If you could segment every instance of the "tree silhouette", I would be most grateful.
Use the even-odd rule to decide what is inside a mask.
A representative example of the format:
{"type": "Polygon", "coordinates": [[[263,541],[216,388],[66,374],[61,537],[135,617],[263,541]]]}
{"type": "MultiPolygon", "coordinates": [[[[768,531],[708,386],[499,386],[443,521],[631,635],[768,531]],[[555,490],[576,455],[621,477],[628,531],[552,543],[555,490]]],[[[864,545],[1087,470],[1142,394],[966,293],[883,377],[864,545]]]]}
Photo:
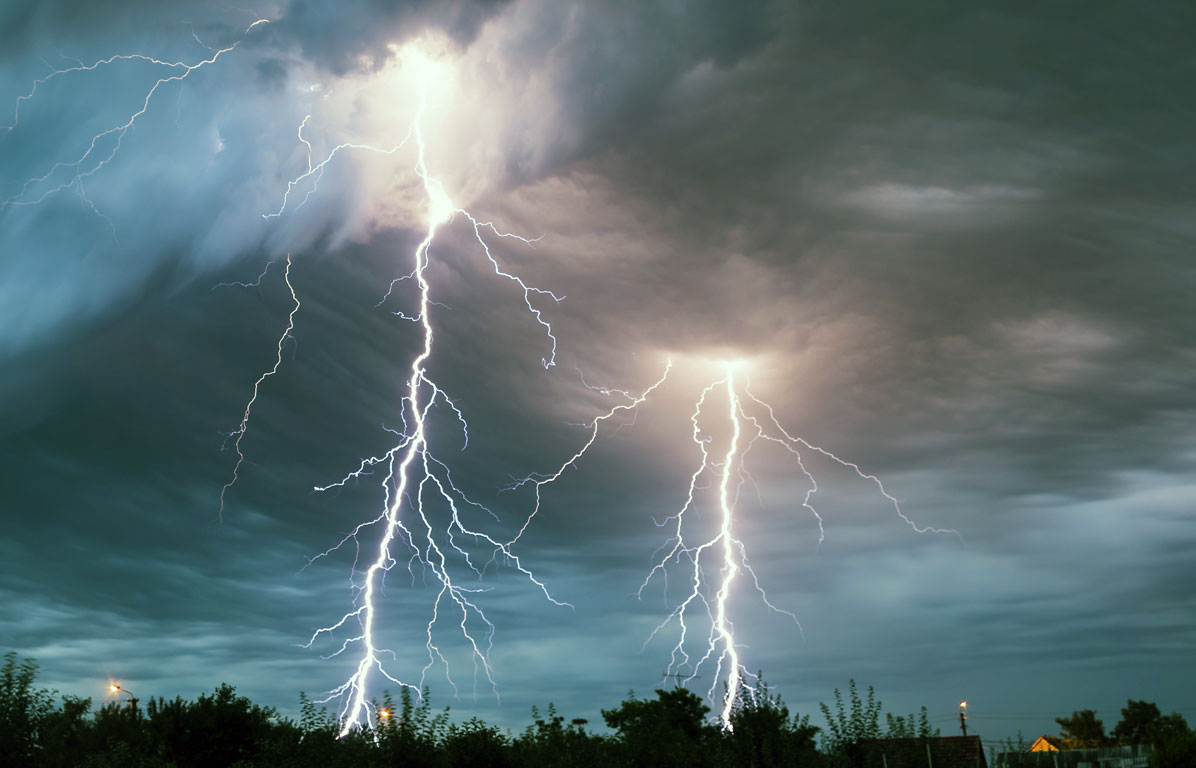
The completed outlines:
{"type": "MultiPolygon", "coordinates": [[[[823,704],[829,731],[821,752],[814,741],[819,731],[806,716],[792,715],[779,696],[771,693],[761,675],[756,686],[740,690],[732,706],[728,731],[716,726],[702,697],[685,689],[657,690],[653,699],[638,699],[633,692],[616,707],[601,712],[612,733],[591,733],[579,717],[569,725],[550,703],[544,716],[533,707],[533,722],[518,737],[476,718],[452,723],[449,708],[434,713],[429,694],[401,688],[397,705],[388,693],[374,706],[379,715],[373,727],[338,738],[341,722],[301,692],[298,721],[279,716],[273,708],[256,705],[225,683],[194,700],[154,698],[138,709],[113,701],[93,710],[90,699],[63,697],[35,686],[37,664],[9,652],[0,671],[0,765],[4,768],[359,768],[628,768],[836,768],[849,763],[860,741],[878,736],[880,707],[871,688],[862,699],[852,680],[847,701],[835,691],[835,714],[823,704]]],[[[1191,766],[1195,740],[1181,717],[1161,718],[1158,768],[1191,766]]],[[[903,730],[915,727],[911,718],[889,718],[903,730]]],[[[920,734],[930,729],[924,713],[915,730],[920,734]]]]}
{"type": "Polygon", "coordinates": [[[729,755],[734,765],[755,768],[808,765],[817,757],[814,737],[821,729],[809,724],[809,716],[795,716],[791,718],[787,707],[778,695],[771,695],[762,674],[758,674],[758,682],[754,689],[741,688],[731,714],[732,731],[726,737],[729,755]]]}
{"type": "Polygon", "coordinates": [[[1156,703],[1129,699],[1125,708],[1121,708],[1121,720],[1117,723],[1112,732],[1112,738],[1119,744],[1150,744],[1154,743],[1158,729],[1162,726],[1163,717],[1156,703]]]}
{"type": "Polygon", "coordinates": [[[617,743],[621,750],[625,766],[660,766],[699,766],[711,764],[711,751],[708,746],[718,732],[716,728],[706,723],[706,716],[710,709],[697,694],[682,688],[669,690],[656,689],[656,700],[638,700],[633,693],[618,708],[600,711],[606,724],[617,731],[617,743]]]}
{"type": "Polygon", "coordinates": [[[1106,744],[1108,740],[1105,735],[1103,723],[1092,709],[1086,709],[1073,712],[1072,716],[1056,718],[1056,722],[1061,726],[1060,736],[1067,748],[1091,748],[1100,747],[1106,744]]]}
{"type": "Polygon", "coordinates": [[[53,710],[54,692],[34,688],[33,684],[38,667],[32,659],[27,658],[18,663],[15,652],[5,653],[3,666],[0,670],[0,755],[9,756],[17,760],[31,759],[34,746],[38,741],[46,719],[53,710]]]}
{"type": "Polygon", "coordinates": [[[862,760],[861,741],[879,738],[881,734],[879,721],[882,705],[876,698],[872,686],[868,687],[866,700],[860,697],[855,680],[849,679],[849,703],[845,705],[839,689],[834,690],[834,712],[824,703],[820,703],[819,707],[828,725],[824,744],[828,752],[837,762],[855,765],[862,760]]]}

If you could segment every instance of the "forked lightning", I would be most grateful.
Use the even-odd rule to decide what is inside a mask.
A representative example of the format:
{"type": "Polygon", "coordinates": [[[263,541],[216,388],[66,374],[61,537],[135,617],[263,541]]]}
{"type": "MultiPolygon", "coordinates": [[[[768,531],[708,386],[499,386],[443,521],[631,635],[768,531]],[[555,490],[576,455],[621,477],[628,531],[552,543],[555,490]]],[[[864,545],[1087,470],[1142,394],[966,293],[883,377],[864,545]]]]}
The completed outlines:
{"type": "Polygon", "coordinates": [[[672,531],[637,593],[641,596],[655,577],[667,582],[670,564],[681,564],[689,585],[669,615],[651,632],[648,642],[675,621],[679,637],[672,650],[666,675],[688,683],[696,679],[701,668],[713,660],[715,677],[707,696],[718,701],[718,688],[723,687],[718,715],[721,726],[730,731],[735,707],[743,695],[753,695],[752,676],[742,665],[734,633],[732,591],[740,574],[747,575],[767,608],[787,616],[802,630],[796,615],[773,604],[750,564],[744,542],[735,533],[738,492],[747,477],[744,461],[757,440],[772,442],[789,451],[809,485],[801,504],[817,520],[820,544],[824,537],[823,520],[811,502],[818,488],[814,475],[804,465],[802,450],[816,453],[846,468],[871,483],[892,506],[899,518],[919,533],[949,533],[958,536],[956,531],[918,525],[906,515],[897,499],[887,492],[880,480],[849,461],[787,432],[778,422],[771,406],[752,395],[746,373],[733,363],[725,366],[725,375],[703,389],[691,415],[691,436],[701,458],[690,478],[687,495],[679,511],[661,523],[672,531]],[[693,534],[691,523],[702,479],[713,472],[717,479],[716,503],[718,524],[714,534],[693,534]],[[722,456],[712,456],[712,438],[701,424],[708,401],[718,391],[724,392],[726,421],[730,431],[722,456]],[[690,654],[690,632],[694,614],[705,617],[706,637],[697,644],[700,653],[690,654]],[[745,408],[745,402],[757,408],[761,415],[754,415],[745,408]]]}

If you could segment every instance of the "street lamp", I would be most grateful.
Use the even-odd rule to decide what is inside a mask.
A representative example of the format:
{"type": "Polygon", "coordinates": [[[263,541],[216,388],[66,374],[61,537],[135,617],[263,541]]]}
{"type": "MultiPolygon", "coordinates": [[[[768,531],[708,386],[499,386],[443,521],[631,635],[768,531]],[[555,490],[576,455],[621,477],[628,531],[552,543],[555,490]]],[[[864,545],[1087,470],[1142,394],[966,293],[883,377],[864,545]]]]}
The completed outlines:
{"type": "Polygon", "coordinates": [[[130,710],[135,714],[137,710],[137,702],[139,701],[132,692],[113,682],[109,684],[109,691],[115,694],[123,693],[129,696],[129,700],[130,710]]]}
{"type": "Polygon", "coordinates": [[[967,734],[967,722],[966,724],[967,717],[966,712],[967,704],[967,700],[962,700],[959,705],[960,709],[959,716],[959,720],[962,733],[965,737],[967,734]]]}

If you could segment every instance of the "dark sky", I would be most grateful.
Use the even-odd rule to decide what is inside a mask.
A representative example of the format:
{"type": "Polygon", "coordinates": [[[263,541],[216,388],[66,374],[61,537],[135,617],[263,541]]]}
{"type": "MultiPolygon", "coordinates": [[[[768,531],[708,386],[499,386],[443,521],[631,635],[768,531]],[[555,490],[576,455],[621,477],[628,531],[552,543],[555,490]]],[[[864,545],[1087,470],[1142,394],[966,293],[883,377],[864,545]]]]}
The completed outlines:
{"type": "MultiPolygon", "coordinates": [[[[703,388],[724,376],[718,361],[735,359],[784,427],[876,474],[917,524],[960,531],[961,537],[914,532],[871,483],[807,451],[826,539],[801,503],[810,484],[793,458],[775,444],[757,443],[744,463],[735,526],[770,601],[801,620],[770,612],[742,579],[731,597],[740,656],[798,711],[813,713],[853,676],[899,714],[925,705],[946,733],[963,697],[983,738],[1057,731],[1052,717],[1094,707],[1111,727],[1128,697],[1196,717],[1189,681],[1196,665],[1196,400],[1194,117],[1196,11],[1190,3],[1113,4],[771,3],[355,3],[350,11],[310,0],[241,9],[226,3],[82,3],[5,0],[0,18],[0,158],[0,645],[40,661],[45,685],[98,698],[109,674],[140,695],[193,696],[225,680],[253,699],[293,712],[300,689],[318,696],[351,675],[356,650],[326,660],[344,638],[297,647],[352,606],[352,546],[303,567],[383,505],[381,474],[313,494],[395,443],[407,373],[421,342],[410,281],[379,306],[391,280],[410,271],[428,207],[410,145],[390,154],[346,147],[281,207],[290,181],[344,142],[390,149],[405,137],[417,100],[404,50],[423,49],[448,75],[433,91],[425,125],[428,167],[457,206],[535,242],[487,238],[503,267],[564,300],[532,295],[559,342],[555,366],[542,366],[552,347],[514,283],[495,275],[462,215],[436,234],[427,270],[437,342],[426,368],[469,421],[469,447],[449,409],[429,415],[430,446],[464,492],[496,512],[497,522],[469,508],[470,523],[506,540],[532,510],[531,488],[502,492],[513,478],[554,470],[588,440],[583,424],[623,400],[582,385],[644,391],[673,359],[671,376],[637,411],[605,422],[591,451],[553,485],[515,552],[568,608],[559,608],[511,567],[490,568],[481,584],[458,562],[452,570],[496,627],[490,659],[501,701],[474,669],[452,618],[434,630],[461,694],[455,699],[439,659],[426,675],[435,704],[519,729],[534,703],[599,722],[598,709],[661,684],[678,626],[650,635],[685,592],[681,570],[636,596],[701,457],[688,419],[703,388]],[[263,382],[241,447],[246,457],[219,523],[219,495],[237,459],[224,437],[235,429],[293,308],[281,270],[288,253],[299,309],[277,373],[263,382]],[[240,40],[236,48],[145,96],[158,80],[187,70],[135,58],[79,69],[120,53],[194,65],[240,40]]],[[[437,580],[399,545],[379,606],[379,644],[394,651],[391,673],[418,682],[437,580]]],[[[717,469],[699,479],[694,530],[715,524],[717,469]]],[[[729,431],[714,411],[703,420],[716,453],[729,431]]],[[[703,692],[717,680],[708,664],[693,685],[703,692]]]]}

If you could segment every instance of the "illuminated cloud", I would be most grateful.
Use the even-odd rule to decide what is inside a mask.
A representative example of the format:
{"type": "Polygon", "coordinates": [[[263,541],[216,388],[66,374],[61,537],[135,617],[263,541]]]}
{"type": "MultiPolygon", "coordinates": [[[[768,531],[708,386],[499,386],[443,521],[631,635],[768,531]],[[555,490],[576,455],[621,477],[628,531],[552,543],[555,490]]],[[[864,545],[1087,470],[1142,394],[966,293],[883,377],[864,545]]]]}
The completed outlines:
{"type": "MultiPolygon", "coordinates": [[[[1191,533],[1182,521],[1194,463],[1191,142],[1179,95],[1193,90],[1182,2],[1136,9],[961,10],[955,7],[703,2],[671,6],[547,2],[357,3],[346,9],[313,1],[254,5],[269,22],[245,34],[254,12],[188,3],[7,2],[0,10],[0,105],[10,106],[48,71],[128,51],[193,63],[244,36],[235,52],[156,96],[113,162],[75,189],[0,212],[0,479],[8,534],[0,543],[0,635],[43,662],[50,685],[89,696],[113,674],[141,696],[195,694],[226,678],[250,696],[287,708],[297,688],[331,690],[343,672],[296,647],[344,601],[346,559],[303,566],[376,503],[371,483],[310,494],[389,445],[415,336],[394,310],[413,307],[409,283],[375,309],[423,237],[425,193],[406,154],[338,152],[307,202],[272,220],[290,183],[344,141],[393,147],[411,119],[401,52],[418,42],[449,69],[451,102],[429,112],[428,164],[442,174],[448,199],[536,243],[494,242],[495,257],[529,282],[568,298],[550,310],[561,358],[546,373],[536,317],[510,310],[521,290],[479,259],[465,218],[445,227],[433,265],[439,350],[429,368],[471,420],[471,440],[456,477],[505,520],[522,521],[532,491],[497,492],[528,472],[561,465],[618,397],[581,384],[640,392],[658,379],[664,358],[751,357],[753,390],[776,408],[777,420],[875,472],[918,521],[964,532],[968,547],[910,533],[856,476],[831,471],[823,488],[826,541],[798,507],[806,484],[782,458],[752,468],[762,492],[740,519],[770,600],[802,617],[804,640],[784,616],[749,612],[737,625],[753,666],[804,713],[853,675],[898,711],[954,709],[963,693],[985,738],[1054,727],[1052,722],[983,721],[984,710],[1021,712],[1028,690],[1047,709],[1116,708],[1129,696],[1180,709],[1193,627],[1191,533]],[[216,527],[216,503],[234,456],[219,449],[273,355],[293,304],[279,269],[288,252],[302,312],[254,411],[236,501],[216,527]],[[260,288],[215,288],[222,282],[250,282],[275,260],[260,288]]],[[[656,520],[679,508],[692,470],[688,418],[699,373],[679,368],[634,417],[612,424],[578,470],[564,473],[521,542],[539,576],[578,611],[566,621],[510,574],[496,575],[489,616],[504,631],[492,657],[504,702],[452,702],[518,727],[532,702],[597,721],[597,709],[657,683],[670,641],[638,651],[667,606],[630,598],[661,539],[656,520]]],[[[49,81],[20,106],[20,127],[0,135],[0,199],[126,119],[166,67],[124,61],[49,81]]],[[[427,621],[422,583],[393,578],[389,633],[427,621]]],[[[422,665],[424,646],[396,648],[399,668],[422,665]]],[[[446,683],[434,679],[434,705],[449,703],[446,683]]]]}

